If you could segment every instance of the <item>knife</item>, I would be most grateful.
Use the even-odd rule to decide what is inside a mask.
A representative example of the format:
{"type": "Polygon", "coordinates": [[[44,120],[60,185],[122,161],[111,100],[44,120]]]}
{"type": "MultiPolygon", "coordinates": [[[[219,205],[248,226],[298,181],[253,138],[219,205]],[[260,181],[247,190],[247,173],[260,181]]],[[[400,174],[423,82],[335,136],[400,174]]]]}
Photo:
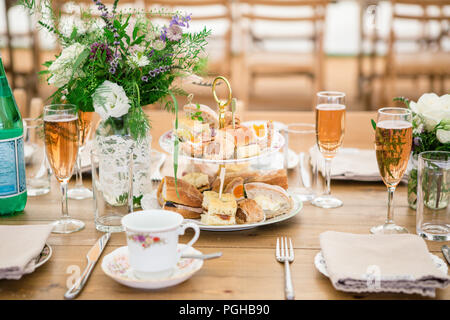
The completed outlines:
{"type": "Polygon", "coordinates": [[[311,188],[311,182],[309,174],[305,168],[304,169],[305,163],[304,164],[305,158],[305,153],[303,152],[302,151],[299,155],[299,162],[301,177],[303,184],[306,188],[311,188]]]}
{"type": "Polygon", "coordinates": [[[447,245],[443,245],[441,249],[444,256],[447,261],[448,264],[450,264],[450,249],[447,245]]]}
{"type": "Polygon", "coordinates": [[[181,256],[181,258],[188,259],[197,259],[206,260],[218,258],[222,256],[222,252],[214,252],[216,253],[197,255],[199,254],[186,254],[181,256]]]}
{"type": "Polygon", "coordinates": [[[88,262],[86,267],[79,279],[76,282],[65,294],[64,297],[67,299],[74,299],[80,293],[87,281],[96,263],[101,255],[104,248],[105,248],[108,241],[110,239],[111,233],[108,232],[98,239],[94,246],[89,250],[86,256],[88,262]]]}

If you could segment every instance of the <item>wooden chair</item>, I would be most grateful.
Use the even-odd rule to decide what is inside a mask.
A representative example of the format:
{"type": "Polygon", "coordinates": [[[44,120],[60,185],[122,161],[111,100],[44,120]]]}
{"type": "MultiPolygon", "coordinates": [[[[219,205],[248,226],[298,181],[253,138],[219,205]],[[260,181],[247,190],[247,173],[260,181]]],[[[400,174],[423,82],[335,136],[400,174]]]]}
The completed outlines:
{"type": "Polygon", "coordinates": [[[448,88],[445,88],[445,79],[450,76],[450,51],[444,49],[443,45],[444,41],[448,41],[450,36],[450,0],[391,0],[392,10],[392,20],[390,32],[386,65],[386,77],[383,83],[384,91],[386,93],[385,102],[392,101],[392,98],[398,94],[396,91],[396,82],[398,78],[404,78],[417,79],[422,76],[427,77],[429,81],[430,91],[443,94],[448,92],[448,88]],[[407,35],[402,35],[397,31],[398,23],[404,21],[414,22],[419,30],[415,35],[409,27],[407,35]],[[415,44],[416,51],[399,52],[399,44],[415,44]],[[408,12],[412,8],[416,8],[420,12],[413,14],[408,12]],[[435,80],[440,80],[440,88],[435,88],[435,80]],[[405,8],[409,8],[407,12],[405,8]]]}
{"type": "Polygon", "coordinates": [[[248,75],[249,93],[253,90],[256,77],[265,76],[283,76],[296,75],[310,77],[315,92],[324,89],[324,65],[323,32],[325,20],[325,12],[328,1],[322,0],[240,0],[241,23],[244,27],[244,56],[245,69],[248,75]],[[290,41],[294,44],[302,41],[308,43],[312,48],[311,52],[297,53],[267,51],[263,46],[266,41],[286,41],[290,41]],[[266,23],[268,22],[283,26],[279,33],[258,34],[254,27],[256,23],[266,23]],[[306,24],[310,27],[311,32],[307,34],[299,33],[305,28],[295,28],[295,32],[285,33],[286,29],[291,31],[290,26],[294,26],[299,23],[306,24]],[[274,12],[266,14],[271,8],[283,9],[283,14],[278,15],[274,12]],[[309,11],[305,14],[297,15],[302,11],[309,11]],[[288,16],[285,12],[292,13],[288,16]]]}
{"type": "MultiPolygon", "coordinates": [[[[6,37],[6,43],[7,55],[3,55],[6,72],[10,74],[10,84],[13,89],[20,85],[26,89],[31,96],[37,94],[38,88],[38,78],[37,73],[39,69],[39,49],[38,32],[34,26],[30,15],[27,15],[27,22],[30,27],[25,32],[12,32],[10,29],[10,19],[8,14],[11,8],[16,5],[16,0],[5,0],[4,6],[5,10],[5,33],[0,35],[6,37]],[[25,63],[16,61],[15,50],[12,43],[14,39],[26,39],[31,43],[29,47],[31,54],[31,60],[29,63],[25,63]]],[[[24,50],[23,54],[27,54],[24,50]]]]}
{"type": "Polygon", "coordinates": [[[231,76],[232,55],[232,33],[233,25],[232,4],[232,0],[144,0],[146,8],[164,8],[174,11],[178,10],[188,14],[192,13],[191,28],[200,29],[204,24],[213,31],[210,37],[208,37],[208,45],[206,48],[208,55],[208,73],[211,75],[218,75],[231,76]]]}

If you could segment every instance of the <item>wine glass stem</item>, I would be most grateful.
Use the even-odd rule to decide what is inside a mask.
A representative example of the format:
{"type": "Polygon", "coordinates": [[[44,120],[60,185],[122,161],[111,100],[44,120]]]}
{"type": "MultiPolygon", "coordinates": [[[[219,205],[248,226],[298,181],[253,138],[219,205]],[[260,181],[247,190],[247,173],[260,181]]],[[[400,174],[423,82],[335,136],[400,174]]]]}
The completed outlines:
{"type": "Polygon", "coordinates": [[[394,187],[388,187],[388,207],[386,224],[393,224],[394,222],[394,205],[393,201],[394,193],[396,188],[394,187]]]}
{"type": "Polygon", "coordinates": [[[82,177],[81,162],[81,155],[82,147],[80,147],[78,151],[78,154],[76,164],[76,181],[75,186],[78,187],[82,187],[83,185],[82,177]]]}
{"type": "Polygon", "coordinates": [[[60,183],[61,187],[61,192],[62,196],[61,200],[62,210],[61,208],[62,214],[62,219],[66,219],[69,218],[68,210],[68,206],[67,187],[68,183],[67,181],[63,181],[60,183]]]}
{"type": "Polygon", "coordinates": [[[329,158],[325,158],[325,168],[326,182],[326,186],[325,195],[331,195],[331,160],[333,160],[329,158]]]}

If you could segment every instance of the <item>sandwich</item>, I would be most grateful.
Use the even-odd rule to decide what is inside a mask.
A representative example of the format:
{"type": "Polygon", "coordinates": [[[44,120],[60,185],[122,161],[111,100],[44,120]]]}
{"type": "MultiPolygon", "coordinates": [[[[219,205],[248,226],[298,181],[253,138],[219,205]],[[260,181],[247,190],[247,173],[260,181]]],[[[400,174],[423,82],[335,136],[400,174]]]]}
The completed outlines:
{"type": "MultiPolygon", "coordinates": [[[[252,171],[230,172],[227,170],[224,183],[225,188],[234,178],[239,177],[243,178],[245,183],[256,182],[260,182],[279,186],[286,190],[288,189],[288,185],[287,170],[283,169],[278,169],[280,170],[266,171],[265,173],[261,173],[257,171],[252,171]]],[[[220,185],[220,179],[218,175],[212,184],[212,190],[218,192],[220,185]]]]}
{"type": "Polygon", "coordinates": [[[224,160],[232,158],[234,154],[234,149],[235,145],[233,136],[225,130],[218,130],[215,136],[214,141],[204,144],[203,153],[203,157],[207,159],[224,160]]]}
{"type": "Polygon", "coordinates": [[[210,187],[209,179],[208,175],[200,172],[191,172],[189,173],[188,173],[182,177],[183,181],[185,181],[189,183],[199,190],[201,192],[209,189],[210,187]]]}
{"type": "Polygon", "coordinates": [[[279,186],[264,183],[256,182],[251,183],[244,184],[244,188],[247,198],[255,200],[265,213],[266,219],[268,219],[284,214],[288,213],[292,210],[293,204],[292,200],[286,190],[279,186]]]}
{"type": "Polygon", "coordinates": [[[199,120],[207,124],[212,128],[213,127],[218,127],[219,119],[218,114],[212,109],[208,106],[201,104],[195,104],[191,103],[184,106],[183,109],[185,111],[186,117],[190,118],[194,118],[199,120]]]}
{"type": "Polygon", "coordinates": [[[246,158],[254,156],[259,155],[260,151],[260,147],[257,143],[256,137],[254,133],[250,128],[243,126],[237,126],[236,125],[234,129],[229,126],[225,130],[232,135],[234,140],[234,144],[236,148],[236,152],[235,156],[239,159],[242,158],[246,158]]]}
{"type": "Polygon", "coordinates": [[[255,200],[251,199],[246,199],[238,202],[238,208],[236,214],[236,222],[239,224],[255,223],[257,222],[264,221],[265,217],[264,211],[262,209],[255,200]]]}
{"type": "Polygon", "coordinates": [[[252,125],[252,129],[255,134],[257,142],[261,150],[265,150],[270,147],[271,147],[273,139],[274,133],[274,127],[273,122],[269,120],[267,122],[259,124],[254,124],[252,125]]]}
{"type": "Polygon", "coordinates": [[[192,219],[200,218],[202,211],[202,207],[203,195],[195,186],[181,179],[177,179],[177,187],[179,198],[177,194],[175,186],[175,181],[174,177],[165,176],[161,181],[158,187],[157,194],[157,198],[158,202],[163,209],[178,212],[185,218],[192,219]]]}
{"type": "Polygon", "coordinates": [[[200,143],[210,141],[212,140],[212,131],[208,123],[203,122],[197,119],[185,117],[180,117],[178,121],[178,128],[176,131],[178,138],[183,142],[185,141],[195,143],[200,143]]]}
{"type": "Polygon", "coordinates": [[[244,199],[244,179],[241,177],[237,177],[233,179],[224,187],[224,188],[223,192],[232,194],[235,198],[237,202],[244,199]]]}
{"type": "Polygon", "coordinates": [[[205,191],[203,195],[203,200],[202,205],[203,213],[201,216],[201,222],[207,225],[232,225],[236,223],[236,218],[235,218],[237,207],[237,203],[233,195],[229,194],[223,193],[221,198],[219,198],[219,193],[212,191],[205,191]]]}
{"type": "MultiPolygon", "coordinates": [[[[226,111],[225,114],[225,127],[232,127],[233,123],[233,119],[232,112],[230,111],[226,111]]],[[[239,126],[241,121],[241,120],[238,114],[235,113],[234,116],[234,120],[235,126],[239,126]]]]}

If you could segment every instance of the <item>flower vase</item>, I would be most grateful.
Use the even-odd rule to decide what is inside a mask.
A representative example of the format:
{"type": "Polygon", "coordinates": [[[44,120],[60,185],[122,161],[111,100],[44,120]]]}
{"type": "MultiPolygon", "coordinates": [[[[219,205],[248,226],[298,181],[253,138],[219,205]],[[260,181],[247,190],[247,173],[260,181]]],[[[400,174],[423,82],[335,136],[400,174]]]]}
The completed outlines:
{"type": "Polygon", "coordinates": [[[407,192],[407,196],[408,204],[411,209],[416,210],[417,202],[417,189],[418,167],[418,156],[414,154],[411,154],[410,160],[408,166],[408,173],[407,192]]]}
{"type": "Polygon", "coordinates": [[[124,124],[124,119],[111,117],[106,120],[101,121],[96,131],[95,140],[95,148],[99,154],[107,154],[108,156],[102,158],[109,163],[104,163],[101,168],[108,168],[99,172],[99,180],[105,182],[110,186],[109,190],[104,191],[105,200],[111,205],[122,205],[121,199],[127,198],[126,187],[122,182],[122,174],[123,170],[122,165],[127,154],[132,150],[133,154],[133,166],[132,170],[133,180],[133,202],[135,209],[141,206],[140,202],[145,193],[150,193],[152,188],[151,179],[150,160],[151,145],[152,137],[148,131],[144,138],[135,139],[130,135],[124,124]]]}

